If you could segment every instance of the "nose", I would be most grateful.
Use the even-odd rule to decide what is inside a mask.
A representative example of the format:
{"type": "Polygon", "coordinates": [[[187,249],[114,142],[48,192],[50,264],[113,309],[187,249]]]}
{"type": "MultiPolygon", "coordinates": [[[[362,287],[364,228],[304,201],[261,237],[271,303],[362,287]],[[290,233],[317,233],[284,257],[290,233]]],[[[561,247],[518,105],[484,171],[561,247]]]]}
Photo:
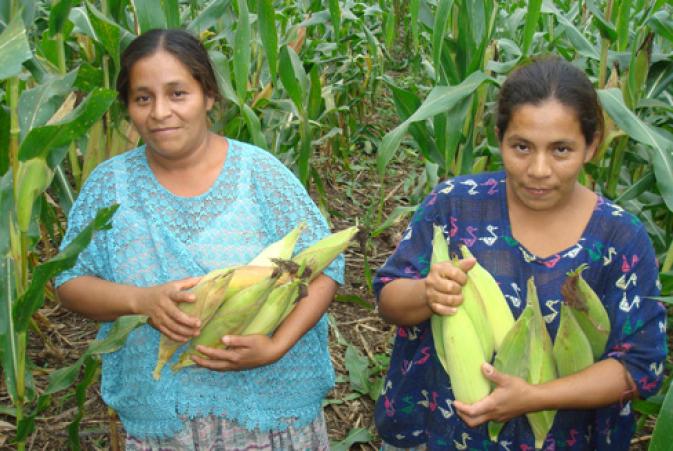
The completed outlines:
{"type": "Polygon", "coordinates": [[[152,106],[151,113],[152,118],[159,121],[165,119],[171,115],[171,110],[169,102],[159,96],[157,96],[154,101],[152,106]]]}
{"type": "Polygon", "coordinates": [[[535,152],[532,157],[531,161],[528,167],[528,172],[531,177],[538,178],[543,178],[548,177],[551,173],[550,156],[545,152],[535,152]]]}

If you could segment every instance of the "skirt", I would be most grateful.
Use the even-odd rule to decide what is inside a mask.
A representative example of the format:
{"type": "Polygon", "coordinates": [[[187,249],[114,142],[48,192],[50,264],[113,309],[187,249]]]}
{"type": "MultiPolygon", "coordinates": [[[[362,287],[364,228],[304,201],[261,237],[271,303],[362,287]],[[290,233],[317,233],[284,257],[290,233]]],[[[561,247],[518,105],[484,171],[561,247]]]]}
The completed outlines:
{"type": "Polygon", "coordinates": [[[322,412],[313,422],[302,428],[296,428],[291,425],[285,430],[271,431],[248,430],[239,426],[235,423],[224,418],[212,415],[206,417],[187,420],[187,424],[183,431],[173,437],[162,439],[143,439],[127,436],[126,443],[126,451],[250,451],[254,450],[321,451],[329,451],[329,443],[324,416],[322,412]]]}

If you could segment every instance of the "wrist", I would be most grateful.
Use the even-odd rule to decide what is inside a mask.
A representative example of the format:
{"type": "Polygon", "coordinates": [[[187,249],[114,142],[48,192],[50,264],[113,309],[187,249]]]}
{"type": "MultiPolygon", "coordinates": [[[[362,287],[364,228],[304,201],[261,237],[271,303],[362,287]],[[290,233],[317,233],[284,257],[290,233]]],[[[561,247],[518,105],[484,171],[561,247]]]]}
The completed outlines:
{"type": "Polygon", "coordinates": [[[132,315],[145,315],[143,308],[144,302],[142,303],[143,295],[145,288],[132,286],[133,287],[129,287],[129,292],[127,297],[129,305],[128,309],[132,315]]]}

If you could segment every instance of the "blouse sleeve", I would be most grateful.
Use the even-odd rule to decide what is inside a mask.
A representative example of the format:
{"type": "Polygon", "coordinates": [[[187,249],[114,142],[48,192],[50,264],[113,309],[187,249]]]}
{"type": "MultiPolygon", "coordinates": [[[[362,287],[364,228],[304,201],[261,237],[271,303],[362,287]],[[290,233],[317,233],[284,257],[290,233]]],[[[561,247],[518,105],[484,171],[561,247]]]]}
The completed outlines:
{"type": "Polygon", "coordinates": [[[443,226],[446,237],[446,224],[440,221],[440,217],[448,217],[448,215],[439,215],[437,206],[441,199],[437,192],[443,185],[439,185],[425,198],[414,214],[404,233],[402,238],[394,252],[389,257],[384,264],[377,272],[373,285],[377,300],[383,287],[388,283],[399,278],[405,278],[418,279],[426,276],[429,271],[432,251],[433,229],[434,224],[443,226]]]}
{"type": "MultiPolygon", "coordinates": [[[[94,219],[99,208],[110,206],[113,202],[112,187],[109,182],[112,177],[107,169],[107,164],[104,163],[95,169],[86,181],[71,209],[68,216],[67,230],[60,246],[61,251],[94,219]]],[[[74,278],[87,275],[103,278],[108,274],[107,269],[109,267],[105,241],[106,230],[94,234],[92,239],[88,246],[80,253],[74,266],[60,273],[54,281],[57,287],[74,278]]]]}
{"type": "MultiPolygon", "coordinates": [[[[277,239],[281,238],[303,221],[307,226],[301,235],[296,247],[295,254],[330,234],[330,230],[325,219],[303,186],[290,170],[268,152],[258,149],[263,156],[255,162],[255,177],[257,185],[257,196],[268,219],[267,227],[269,234],[277,239]]],[[[339,284],[344,284],[344,272],[345,260],[342,253],[322,272],[339,284]]]]}
{"type": "Polygon", "coordinates": [[[658,267],[652,245],[644,228],[640,227],[628,242],[623,251],[617,254],[618,259],[611,269],[605,292],[604,303],[613,313],[611,332],[603,358],[613,358],[623,363],[635,382],[642,398],[655,394],[662,382],[664,361],[667,351],[666,322],[666,310],[661,303],[650,298],[659,295],[658,267]]]}

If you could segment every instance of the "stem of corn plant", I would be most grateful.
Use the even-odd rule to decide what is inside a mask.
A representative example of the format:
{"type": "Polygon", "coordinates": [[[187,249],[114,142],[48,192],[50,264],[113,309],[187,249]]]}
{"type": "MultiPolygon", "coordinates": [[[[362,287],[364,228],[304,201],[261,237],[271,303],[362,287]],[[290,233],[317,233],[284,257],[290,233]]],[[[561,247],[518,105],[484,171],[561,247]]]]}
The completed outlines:
{"type": "Polygon", "coordinates": [[[628,141],[628,136],[619,137],[619,141],[615,147],[610,161],[606,191],[607,196],[612,199],[616,197],[616,190],[619,178],[619,175],[621,168],[628,141]]]}
{"type": "MultiPolygon", "coordinates": [[[[604,88],[607,76],[607,64],[609,45],[609,40],[605,38],[601,38],[601,48],[598,83],[600,89],[604,88]]],[[[612,14],[613,0],[608,0],[605,12],[605,17],[608,22],[612,14]]]]}
{"type": "Polygon", "coordinates": [[[661,272],[664,273],[670,271],[673,267],[673,240],[672,240],[669,247],[665,257],[662,265],[661,272]]]}

